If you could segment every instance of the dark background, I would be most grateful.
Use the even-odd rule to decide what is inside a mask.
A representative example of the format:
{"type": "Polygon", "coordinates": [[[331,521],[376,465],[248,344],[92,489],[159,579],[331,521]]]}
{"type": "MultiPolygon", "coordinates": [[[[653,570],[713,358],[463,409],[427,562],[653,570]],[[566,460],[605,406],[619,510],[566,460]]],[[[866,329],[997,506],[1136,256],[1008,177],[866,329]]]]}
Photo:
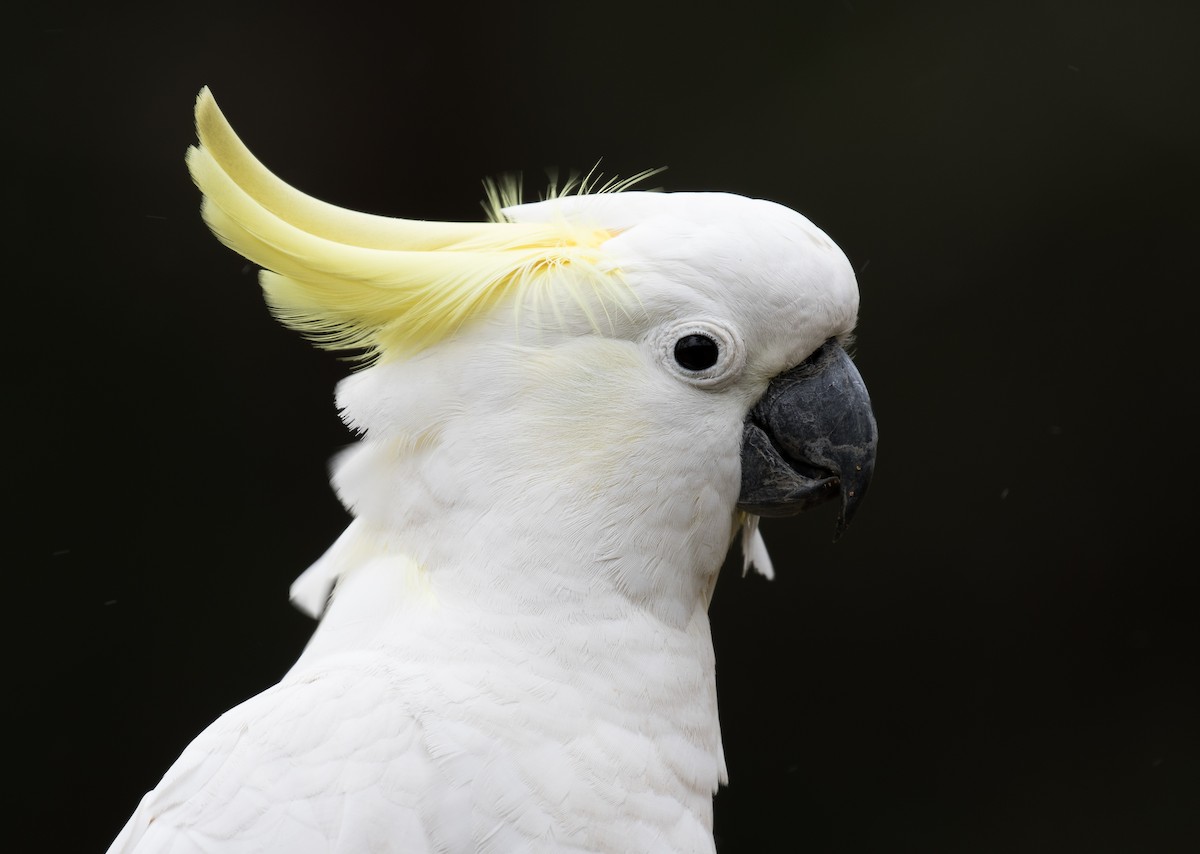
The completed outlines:
{"type": "Polygon", "coordinates": [[[669,190],[722,190],[773,199],[803,211],[842,246],[859,272],[863,304],[856,352],[882,427],[877,480],[847,538],[832,545],[833,510],[763,526],[780,577],[772,583],[727,569],[712,609],[730,786],[715,801],[720,852],[1178,852],[1200,850],[1200,713],[1194,509],[1195,288],[1200,6],[1190,2],[853,3],[523,3],[278,6],[152,5],[103,10],[51,3],[9,14],[7,64],[8,331],[11,566],[10,820],[26,850],[101,851],[184,746],[219,713],[278,679],[299,653],[313,625],[287,603],[287,588],[347,523],[326,481],[326,460],[349,440],[331,400],[345,366],[270,320],[250,269],[206,232],[183,162],[197,90],[207,83],[247,144],[285,181],[345,207],[414,218],[477,219],[482,177],[522,169],[534,197],[548,167],[623,175],[667,165],[651,183],[669,190]]]}

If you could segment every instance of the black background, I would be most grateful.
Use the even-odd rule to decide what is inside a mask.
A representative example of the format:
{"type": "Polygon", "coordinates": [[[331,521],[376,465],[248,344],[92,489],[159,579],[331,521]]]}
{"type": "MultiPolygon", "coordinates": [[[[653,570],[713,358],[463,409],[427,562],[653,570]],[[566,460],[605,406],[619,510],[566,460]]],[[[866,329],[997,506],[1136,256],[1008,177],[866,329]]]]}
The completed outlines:
{"type": "Polygon", "coordinates": [[[101,851],[182,748],[220,712],[278,679],[300,651],[313,625],[287,603],[287,588],[347,522],[326,481],[326,460],[349,440],[331,401],[345,365],[272,322],[250,270],[206,231],[183,163],[197,90],[207,83],[249,147],[293,186],[346,207],[420,219],[478,219],[482,177],[522,169],[535,196],[547,167],[622,175],[667,165],[651,184],[670,190],[722,190],[773,199],[802,211],[840,243],[858,270],[863,303],[856,352],[882,427],[877,480],[847,538],[832,545],[833,510],[763,526],[780,577],[771,583],[727,569],[712,607],[724,736],[732,782],[715,800],[720,852],[1176,852],[1200,850],[1200,721],[1196,568],[1192,554],[1196,298],[1199,6],[1188,2],[849,3],[391,5],[386,13],[352,3],[230,7],[175,4],[100,10],[50,3],[9,15],[7,115],[9,451],[14,461],[11,544],[10,820],[26,850],[101,851]]]}

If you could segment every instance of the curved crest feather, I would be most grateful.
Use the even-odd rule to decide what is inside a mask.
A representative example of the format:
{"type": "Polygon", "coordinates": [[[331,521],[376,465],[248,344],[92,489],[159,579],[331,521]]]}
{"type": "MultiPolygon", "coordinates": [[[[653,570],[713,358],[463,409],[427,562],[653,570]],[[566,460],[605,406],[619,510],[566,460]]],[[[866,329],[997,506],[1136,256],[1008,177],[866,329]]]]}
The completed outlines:
{"type": "MultiPolygon", "coordinates": [[[[408,356],[443,340],[472,319],[486,313],[508,294],[520,294],[553,281],[570,280],[565,290],[588,312],[589,296],[619,302],[629,295],[618,269],[606,261],[602,246],[613,235],[601,228],[580,227],[561,221],[516,224],[503,217],[503,208],[520,203],[520,179],[484,181],[490,222],[446,223],[383,217],[344,209],[303,194],[272,174],[241,142],[205,86],[195,104],[198,144],[188,149],[187,162],[193,179],[203,193],[202,216],[219,240],[263,268],[260,279],[269,307],[279,320],[325,348],[357,351],[364,361],[408,356]]],[[[599,184],[593,173],[550,193],[617,192],[660,170],[599,184]]]]}

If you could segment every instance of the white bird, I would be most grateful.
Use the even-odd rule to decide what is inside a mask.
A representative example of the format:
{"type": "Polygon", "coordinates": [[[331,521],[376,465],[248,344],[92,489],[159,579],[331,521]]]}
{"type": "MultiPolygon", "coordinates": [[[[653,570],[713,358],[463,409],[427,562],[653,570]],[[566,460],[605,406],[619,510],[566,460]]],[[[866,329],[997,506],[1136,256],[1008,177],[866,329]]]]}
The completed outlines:
{"type": "Polygon", "coordinates": [[[280,682],[224,714],[198,736],[138,806],[109,852],[712,852],[713,794],[726,779],[707,609],[719,569],[739,530],[749,566],[772,572],[757,526],[760,515],[786,515],[840,496],[839,535],[863,495],[873,467],[877,431],[866,391],[843,346],[857,323],[858,293],[852,267],[834,243],[803,216],[778,204],[729,194],[633,192],[623,185],[526,204],[491,184],[492,222],[446,223],[392,219],[343,210],[301,194],[267,171],[240,142],[205,88],[195,106],[199,145],[188,150],[188,168],[204,196],[203,217],[220,240],[263,268],[261,283],[275,316],[323,345],[362,353],[364,366],[338,386],[337,405],[360,441],[336,461],[332,483],[354,519],[325,555],[295,582],[292,598],[321,621],[301,657],[280,682]]]}

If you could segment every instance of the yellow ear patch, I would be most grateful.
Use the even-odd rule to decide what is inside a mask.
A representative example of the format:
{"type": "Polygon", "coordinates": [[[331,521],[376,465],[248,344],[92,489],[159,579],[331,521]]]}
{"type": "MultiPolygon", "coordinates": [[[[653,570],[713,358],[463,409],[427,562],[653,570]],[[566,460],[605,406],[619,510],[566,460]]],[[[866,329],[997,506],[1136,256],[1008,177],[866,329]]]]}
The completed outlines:
{"type": "Polygon", "coordinates": [[[357,350],[365,360],[405,357],[444,340],[471,319],[487,313],[505,296],[548,283],[554,273],[569,273],[572,291],[583,305],[588,295],[621,299],[628,294],[617,270],[605,262],[601,246],[613,235],[602,229],[581,228],[562,221],[539,223],[445,223],[382,217],[340,208],[300,193],[267,170],[240,141],[206,87],[198,95],[195,114],[199,144],[188,149],[187,163],[193,179],[203,194],[202,216],[219,240],[262,268],[261,283],[275,317],[328,349],[357,350]]]}

